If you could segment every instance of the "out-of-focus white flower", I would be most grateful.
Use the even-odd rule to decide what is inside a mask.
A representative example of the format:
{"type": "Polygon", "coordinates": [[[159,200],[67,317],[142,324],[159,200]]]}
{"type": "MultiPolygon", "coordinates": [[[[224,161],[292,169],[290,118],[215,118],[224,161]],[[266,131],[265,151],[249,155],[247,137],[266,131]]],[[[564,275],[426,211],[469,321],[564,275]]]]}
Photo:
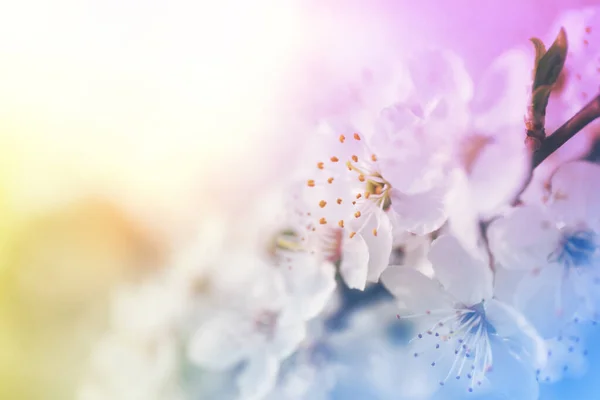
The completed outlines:
{"type": "Polygon", "coordinates": [[[263,200],[254,208],[250,209],[246,220],[237,221],[254,227],[245,233],[250,252],[256,252],[283,277],[286,289],[297,312],[307,320],[315,317],[322,311],[336,288],[335,275],[335,267],[333,263],[337,258],[334,254],[337,250],[337,242],[326,242],[326,237],[320,236],[308,229],[310,217],[306,215],[306,207],[298,193],[298,187],[293,184],[282,190],[276,190],[265,195],[263,200]]]}
{"type": "Polygon", "coordinates": [[[546,337],[552,337],[579,312],[588,318],[597,319],[599,300],[597,293],[600,280],[598,269],[600,264],[599,241],[600,218],[596,206],[600,198],[600,187],[597,183],[600,175],[600,166],[586,162],[572,162],[561,167],[552,178],[551,196],[546,206],[534,205],[516,208],[503,217],[492,223],[488,231],[490,246],[498,262],[505,268],[524,271],[523,277],[515,289],[515,303],[546,337]]]}
{"type": "Polygon", "coordinates": [[[162,400],[166,398],[176,400],[185,398],[179,382],[179,370],[180,360],[177,342],[172,338],[160,338],[153,342],[145,341],[141,343],[134,338],[121,336],[117,333],[106,336],[94,349],[90,366],[91,371],[78,392],[78,400],[101,400],[105,399],[126,400],[162,400]]]}
{"type": "Polygon", "coordinates": [[[527,87],[530,82],[532,58],[526,53],[515,48],[500,55],[492,64],[476,87],[474,100],[470,105],[471,114],[469,124],[461,136],[456,138],[453,144],[455,165],[453,190],[449,202],[449,225],[454,235],[469,247],[477,248],[480,240],[479,221],[492,217],[510,204],[523,186],[529,174],[530,164],[523,137],[525,129],[523,118],[527,104],[527,87]]]}
{"type": "Polygon", "coordinates": [[[239,286],[231,288],[225,304],[214,310],[214,314],[202,323],[192,338],[189,348],[189,356],[195,364],[209,369],[227,370],[245,361],[245,366],[237,380],[241,398],[248,399],[261,398],[274,386],[280,362],[291,354],[305,337],[305,321],[302,315],[298,315],[293,307],[282,276],[277,270],[259,258],[241,254],[232,268],[241,270],[249,270],[246,281],[241,281],[239,286]]]}
{"type": "Polygon", "coordinates": [[[327,346],[320,343],[317,338],[312,338],[313,343],[309,343],[298,350],[296,354],[284,363],[276,387],[264,400],[277,400],[281,399],[298,400],[307,400],[311,399],[320,400],[327,400],[331,397],[329,393],[335,385],[338,373],[339,366],[333,361],[329,359],[327,346]]]}
{"type": "Polygon", "coordinates": [[[423,329],[411,342],[413,357],[431,366],[431,374],[435,375],[440,386],[454,386],[453,381],[461,388],[470,392],[479,388],[484,389],[491,381],[494,390],[525,398],[537,398],[537,386],[534,369],[545,364],[546,354],[543,341],[534,329],[521,314],[510,306],[493,298],[492,275],[486,258],[468,253],[455,237],[444,235],[434,241],[429,254],[437,279],[433,280],[409,268],[388,269],[381,278],[385,285],[409,312],[404,318],[417,319],[423,329]]]}
{"type": "Polygon", "coordinates": [[[179,368],[181,364],[178,336],[182,321],[185,317],[189,299],[186,292],[173,284],[168,271],[164,274],[160,274],[144,282],[118,288],[113,297],[111,310],[111,324],[108,332],[93,348],[88,372],[78,393],[79,400],[90,400],[110,398],[127,400],[160,399],[168,398],[184,399],[179,379],[179,368]]]}

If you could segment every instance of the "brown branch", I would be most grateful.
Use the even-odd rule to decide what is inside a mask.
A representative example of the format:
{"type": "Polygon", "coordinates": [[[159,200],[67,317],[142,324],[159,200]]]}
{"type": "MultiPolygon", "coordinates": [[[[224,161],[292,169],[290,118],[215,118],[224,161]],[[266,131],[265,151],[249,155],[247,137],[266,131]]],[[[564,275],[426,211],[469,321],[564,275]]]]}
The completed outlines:
{"type": "Polygon", "coordinates": [[[531,154],[531,168],[529,174],[524,180],[511,203],[512,206],[517,206],[520,202],[520,197],[530,184],[533,177],[533,171],[537,167],[547,158],[573,137],[590,123],[600,117],[600,94],[599,94],[571,118],[553,133],[549,136],[543,137],[536,135],[531,135],[529,130],[526,131],[527,135],[525,140],[525,144],[531,154]]]}
{"type": "MultiPolygon", "coordinates": [[[[549,136],[545,137],[543,127],[535,130],[528,129],[525,144],[532,155],[532,161],[530,171],[510,205],[517,206],[520,202],[520,196],[526,189],[530,183],[533,177],[533,172],[541,163],[595,119],[600,118],[600,94],[599,94],[571,118],[553,133],[549,136]]],[[[489,246],[487,235],[487,228],[492,221],[480,221],[480,233],[482,237],[485,248],[490,258],[490,270],[495,274],[495,269],[493,265],[493,255],[489,246]]]]}
{"type": "Polygon", "coordinates": [[[586,126],[593,121],[600,117],[600,95],[598,95],[570,119],[552,134],[544,139],[538,149],[533,153],[532,166],[532,170],[538,166],[549,156],[557,150],[586,126]]]}

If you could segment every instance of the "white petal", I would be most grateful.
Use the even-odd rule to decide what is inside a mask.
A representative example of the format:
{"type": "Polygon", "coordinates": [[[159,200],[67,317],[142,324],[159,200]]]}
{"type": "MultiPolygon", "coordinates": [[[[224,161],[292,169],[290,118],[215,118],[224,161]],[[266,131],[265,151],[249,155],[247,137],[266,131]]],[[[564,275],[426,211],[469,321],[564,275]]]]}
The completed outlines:
{"type": "Polygon", "coordinates": [[[500,134],[492,138],[492,142],[484,147],[474,162],[469,178],[470,193],[475,205],[481,214],[489,215],[502,207],[510,204],[527,179],[530,169],[530,162],[521,138],[516,136],[500,134]],[[503,171],[499,175],[498,171],[503,171]]]}
{"type": "Polygon", "coordinates": [[[403,194],[393,190],[392,195],[392,207],[391,211],[394,216],[394,225],[401,229],[420,235],[428,234],[438,229],[443,225],[447,218],[446,202],[448,193],[448,188],[444,186],[438,186],[426,192],[410,195],[403,194]]]}
{"type": "Polygon", "coordinates": [[[481,238],[479,222],[480,215],[476,205],[475,199],[471,196],[468,178],[464,172],[459,169],[455,169],[452,174],[452,188],[449,193],[447,206],[448,212],[448,225],[450,232],[467,248],[472,249],[476,249],[481,238]]]}
{"type": "Polygon", "coordinates": [[[493,338],[492,347],[493,361],[492,366],[492,370],[486,374],[491,392],[484,397],[485,399],[496,400],[506,399],[517,400],[539,400],[539,386],[536,380],[535,369],[531,364],[523,362],[515,357],[515,353],[502,342],[498,342],[497,338],[493,338]]]}
{"type": "Polygon", "coordinates": [[[528,319],[542,336],[546,338],[554,337],[572,318],[579,304],[578,299],[568,281],[564,282],[564,272],[563,267],[556,264],[550,264],[539,270],[526,274],[518,285],[515,292],[515,305],[528,319]]]}
{"type": "Polygon", "coordinates": [[[508,338],[515,341],[515,356],[525,363],[529,363],[534,368],[544,366],[547,360],[547,351],[543,340],[535,329],[522,314],[509,305],[494,299],[488,299],[485,304],[485,308],[486,316],[496,331],[498,335],[504,338],[508,338]]]}
{"type": "Polygon", "coordinates": [[[389,264],[390,255],[392,250],[392,227],[388,215],[382,212],[377,212],[377,215],[373,216],[369,222],[365,227],[362,236],[368,247],[369,256],[367,280],[373,282],[377,282],[381,274],[389,264]],[[375,228],[377,231],[377,235],[372,234],[375,228]]]}
{"type": "Polygon", "coordinates": [[[286,358],[296,350],[299,345],[306,337],[306,325],[304,320],[292,310],[280,314],[272,340],[268,344],[268,351],[275,355],[278,359],[282,360],[286,358]]]}
{"type": "Polygon", "coordinates": [[[487,230],[489,244],[496,261],[508,269],[526,269],[530,270],[541,267],[547,263],[548,257],[555,249],[560,239],[560,232],[550,217],[540,207],[532,206],[526,206],[513,209],[506,215],[492,222],[487,230]]]}
{"type": "Polygon", "coordinates": [[[455,237],[448,235],[443,235],[436,239],[432,244],[428,257],[433,266],[437,278],[448,292],[452,294],[457,300],[463,302],[466,306],[470,306],[492,297],[492,285],[493,277],[488,264],[479,254],[473,255],[466,251],[460,243],[455,237]]]}
{"type": "Polygon", "coordinates": [[[203,324],[193,336],[191,340],[188,352],[191,361],[201,366],[209,369],[222,370],[227,369],[232,367],[244,359],[249,353],[253,344],[247,337],[242,337],[238,336],[239,331],[234,328],[240,324],[239,318],[226,315],[221,315],[210,320],[203,324]]]}
{"type": "Polygon", "coordinates": [[[494,130],[512,123],[522,123],[523,114],[527,104],[527,85],[530,85],[531,57],[529,53],[520,49],[511,49],[495,59],[477,86],[472,104],[473,110],[477,115],[477,119],[474,124],[477,129],[494,130]]]}
{"type": "Polygon", "coordinates": [[[382,284],[396,297],[399,302],[411,312],[416,313],[424,313],[429,310],[451,309],[451,300],[447,297],[439,283],[410,268],[402,267],[391,267],[385,270],[381,277],[382,284]]]}
{"type": "MultiPolygon", "coordinates": [[[[362,236],[358,234],[351,238],[347,237],[343,237],[342,252],[342,257],[340,267],[340,272],[349,288],[355,289],[364,290],[367,280],[369,257],[369,253],[367,245],[362,236]]],[[[346,231],[343,235],[349,235],[346,231]]]]}
{"type": "Polygon", "coordinates": [[[240,400],[259,400],[265,396],[275,385],[280,365],[278,360],[274,357],[264,353],[256,353],[250,360],[238,378],[237,383],[240,394],[240,400]]]}
{"type": "Polygon", "coordinates": [[[323,262],[314,255],[306,252],[289,252],[284,256],[290,259],[281,266],[281,270],[286,279],[287,286],[297,311],[300,314],[306,319],[312,318],[321,312],[330,298],[334,291],[336,286],[335,277],[335,267],[330,262],[323,262]]]}
{"type": "Polygon", "coordinates": [[[598,205],[600,202],[600,166],[589,162],[581,161],[577,161],[568,163],[559,168],[553,176],[551,180],[552,190],[552,202],[551,207],[560,217],[565,223],[570,224],[586,223],[589,226],[596,228],[600,227],[600,209],[598,205]]]}
{"type": "Polygon", "coordinates": [[[430,100],[441,94],[445,95],[452,94],[457,95],[457,99],[467,102],[472,98],[474,90],[474,86],[461,58],[450,51],[438,51],[432,50],[420,53],[414,58],[409,60],[410,73],[415,87],[419,92],[420,97],[425,100],[430,100]]]}

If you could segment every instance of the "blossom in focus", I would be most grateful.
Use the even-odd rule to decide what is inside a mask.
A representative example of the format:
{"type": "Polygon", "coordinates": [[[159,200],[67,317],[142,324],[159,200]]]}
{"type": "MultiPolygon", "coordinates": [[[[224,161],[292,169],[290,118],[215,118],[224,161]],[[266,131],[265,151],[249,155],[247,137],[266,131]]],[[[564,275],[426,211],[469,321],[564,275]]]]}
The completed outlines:
{"type": "Polygon", "coordinates": [[[362,132],[350,123],[333,122],[323,118],[321,132],[308,157],[316,168],[306,171],[307,181],[306,199],[311,206],[308,212],[314,217],[311,229],[331,232],[331,236],[339,235],[341,243],[341,272],[351,287],[363,289],[367,280],[375,283],[387,265],[391,250],[392,230],[406,231],[422,235],[438,230],[446,220],[446,199],[451,188],[448,170],[449,161],[447,148],[462,125],[462,112],[453,111],[470,96],[468,88],[470,82],[460,59],[450,52],[428,52],[415,59],[409,59],[407,64],[408,94],[398,98],[382,109],[362,132]],[[429,68],[416,68],[420,61],[429,68]]]}
{"type": "Polygon", "coordinates": [[[411,340],[412,356],[430,366],[432,374],[438,378],[439,386],[454,386],[470,392],[479,389],[490,389],[490,382],[494,391],[500,391],[521,398],[536,398],[537,388],[534,371],[545,364],[546,354],[543,341],[536,331],[520,313],[509,305],[494,299],[492,277],[486,257],[471,254],[465,250],[457,239],[444,234],[433,242],[429,257],[434,269],[436,279],[431,279],[409,268],[387,269],[382,278],[383,283],[396,297],[406,311],[402,317],[415,321],[422,330],[411,340]],[[518,387],[511,387],[509,373],[518,378],[518,387]]]}

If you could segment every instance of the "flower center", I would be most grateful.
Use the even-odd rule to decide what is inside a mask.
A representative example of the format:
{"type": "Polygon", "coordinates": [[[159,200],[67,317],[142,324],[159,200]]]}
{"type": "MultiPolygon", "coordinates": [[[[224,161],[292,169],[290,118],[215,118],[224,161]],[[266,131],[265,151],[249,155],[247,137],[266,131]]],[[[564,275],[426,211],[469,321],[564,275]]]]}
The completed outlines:
{"type": "MultiPolygon", "coordinates": [[[[317,168],[325,173],[326,178],[322,181],[318,179],[308,179],[307,184],[308,188],[321,187],[335,187],[338,177],[342,176],[341,183],[342,187],[341,191],[334,190],[335,195],[326,192],[324,197],[318,200],[318,206],[325,211],[314,218],[321,225],[327,225],[332,222],[336,223],[339,228],[346,228],[348,222],[356,220],[368,221],[375,208],[379,210],[387,211],[392,205],[390,183],[381,175],[377,166],[377,156],[371,152],[367,144],[363,142],[359,134],[355,133],[353,137],[354,143],[360,143],[356,154],[336,155],[331,156],[328,161],[317,162],[317,168]],[[348,206],[353,210],[340,219],[336,212],[329,213],[330,207],[341,207],[348,206]],[[336,221],[329,221],[329,215],[336,217],[336,221]],[[345,174],[351,173],[351,179],[347,180],[345,174]],[[358,183],[352,182],[356,178],[358,183]]],[[[341,134],[338,141],[343,144],[350,140],[341,134]]],[[[359,233],[361,229],[357,229],[349,234],[350,239],[359,233]]],[[[373,229],[372,234],[377,237],[377,229],[373,229]]],[[[314,231],[316,227],[309,228],[314,231]]]]}
{"type": "Polygon", "coordinates": [[[552,262],[558,262],[564,265],[566,269],[573,268],[578,268],[591,266],[598,253],[598,237],[595,232],[588,230],[579,230],[565,234],[560,242],[559,246],[547,259],[552,262]]]}
{"type": "Polygon", "coordinates": [[[470,333],[474,334],[481,328],[485,333],[490,334],[495,334],[496,330],[486,317],[485,308],[483,302],[467,308],[468,311],[461,317],[460,321],[460,325],[466,327],[470,333]]]}
{"type": "Polygon", "coordinates": [[[448,370],[439,370],[443,377],[438,384],[443,385],[452,377],[457,380],[466,379],[469,392],[473,391],[475,386],[480,386],[486,375],[492,368],[492,354],[490,342],[490,336],[497,332],[486,317],[484,303],[482,302],[470,307],[461,307],[452,311],[446,310],[432,310],[426,312],[426,316],[431,317],[435,316],[437,321],[433,327],[425,332],[420,332],[411,342],[418,341],[427,337],[434,338],[433,342],[429,341],[424,342],[427,348],[423,351],[414,353],[414,357],[428,357],[431,367],[438,368],[438,362],[444,355],[439,350],[441,346],[451,346],[454,351],[454,357],[448,370]]]}

